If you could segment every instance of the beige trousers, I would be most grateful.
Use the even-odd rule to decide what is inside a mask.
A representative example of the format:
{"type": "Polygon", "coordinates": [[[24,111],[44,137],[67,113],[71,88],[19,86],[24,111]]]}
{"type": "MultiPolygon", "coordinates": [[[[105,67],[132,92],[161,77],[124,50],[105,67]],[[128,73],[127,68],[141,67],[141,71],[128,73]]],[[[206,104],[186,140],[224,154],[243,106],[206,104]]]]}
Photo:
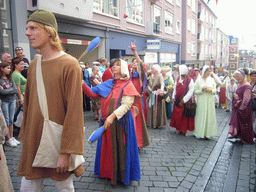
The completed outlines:
{"type": "Polygon", "coordinates": [[[1,156],[0,165],[0,191],[3,192],[12,192],[14,191],[12,185],[10,178],[10,177],[6,161],[6,158],[4,153],[2,144],[0,144],[0,152],[1,156]]]}
{"type": "MultiPolygon", "coordinates": [[[[43,188],[43,182],[44,178],[40,179],[32,180],[26,180],[25,177],[22,177],[21,184],[20,192],[41,192],[43,188]]],[[[57,191],[62,192],[74,192],[73,180],[72,175],[69,178],[63,181],[57,181],[53,180],[55,184],[56,188],[57,186],[57,191]]]]}

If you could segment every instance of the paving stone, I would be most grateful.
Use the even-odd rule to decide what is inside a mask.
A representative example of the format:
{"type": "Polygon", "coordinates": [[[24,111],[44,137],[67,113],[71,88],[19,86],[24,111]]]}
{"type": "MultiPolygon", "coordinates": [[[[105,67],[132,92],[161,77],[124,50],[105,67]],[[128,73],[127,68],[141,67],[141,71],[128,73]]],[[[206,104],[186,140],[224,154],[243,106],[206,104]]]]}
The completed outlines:
{"type": "MultiPolygon", "coordinates": [[[[92,183],[94,184],[89,184],[89,187],[88,189],[95,190],[102,190],[106,187],[104,185],[100,184],[96,184],[92,183]]],[[[87,183],[80,183],[83,184],[87,184],[88,185],[87,183]]]]}
{"type": "Polygon", "coordinates": [[[153,187],[149,187],[149,191],[152,192],[164,192],[164,188],[153,187]]]}
{"type": "Polygon", "coordinates": [[[151,181],[139,181],[139,186],[148,187],[152,187],[153,186],[153,182],[151,181]]]}
{"type": "Polygon", "coordinates": [[[148,187],[144,187],[138,186],[139,187],[135,187],[135,191],[138,192],[149,192],[149,188],[148,187]]]}
{"type": "Polygon", "coordinates": [[[170,188],[177,188],[180,184],[180,182],[168,182],[170,188]]]}
{"type": "Polygon", "coordinates": [[[168,187],[168,183],[167,182],[163,182],[155,181],[153,183],[155,187],[168,187]]]}
{"type": "Polygon", "coordinates": [[[161,176],[149,176],[150,181],[163,181],[163,177],[161,176]]]}
{"type": "Polygon", "coordinates": [[[156,171],[142,171],[143,175],[150,176],[155,176],[156,175],[156,171]]]}
{"type": "Polygon", "coordinates": [[[185,180],[190,182],[193,183],[196,181],[197,177],[190,174],[188,174],[185,178],[185,180]]]}
{"type": "Polygon", "coordinates": [[[185,180],[179,185],[185,188],[190,189],[192,187],[193,183],[189,182],[185,180]]]}
{"type": "Polygon", "coordinates": [[[163,176],[163,180],[166,181],[178,181],[176,177],[170,176],[163,176]]]}
{"type": "Polygon", "coordinates": [[[89,183],[93,183],[95,180],[95,178],[87,177],[83,177],[79,180],[82,182],[89,183]]]}

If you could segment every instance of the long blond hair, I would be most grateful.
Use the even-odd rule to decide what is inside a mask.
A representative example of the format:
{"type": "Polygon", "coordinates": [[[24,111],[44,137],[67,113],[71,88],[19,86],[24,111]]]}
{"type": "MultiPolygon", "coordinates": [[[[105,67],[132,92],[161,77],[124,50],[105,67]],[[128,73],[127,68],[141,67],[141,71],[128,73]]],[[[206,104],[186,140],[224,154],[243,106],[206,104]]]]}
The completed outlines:
{"type": "Polygon", "coordinates": [[[48,34],[49,32],[50,38],[50,44],[54,50],[59,51],[63,51],[63,48],[59,37],[57,32],[54,28],[47,25],[46,25],[39,23],[35,22],[38,27],[43,28],[48,34]]]}

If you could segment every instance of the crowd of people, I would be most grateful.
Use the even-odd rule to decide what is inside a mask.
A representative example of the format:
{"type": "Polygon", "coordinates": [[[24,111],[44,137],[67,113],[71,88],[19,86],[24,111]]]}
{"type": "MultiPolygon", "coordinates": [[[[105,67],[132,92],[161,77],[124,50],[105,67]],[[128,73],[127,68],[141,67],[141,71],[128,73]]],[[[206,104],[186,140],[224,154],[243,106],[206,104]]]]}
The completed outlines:
{"type": "Polygon", "coordinates": [[[30,64],[23,54],[21,46],[15,49],[17,57],[13,58],[7,53],[2,53],[0,68],[0,97],[1,101],[0,116],[0,182],[5,183],[3,191],[12,191],[12,189],[2,145],[6,135],[6,144],[13,147],[21,143],[13,135],[14,115],[18,116],[22,110],[23,119],[19,135],[22,142],[22,148],[19,168],[17,174],[22,177],[20,191],[42,191],[44,177],[53,179],[59,191],[74,191],[72,174],[78,177],[83,174],[84,132],[84,111],[94,110],[94,121],[99,121],[99,126],[105,130],[97,142],[94,172],[101,178],[109,178],[114,186],[119,180],[128,186],[132,180],[140,180],[139,149],[149,145],[149,138],[147,130],[151,128],[160,129],[168,126],[167,122],[169,118],[171,128],[175,128],[178,135],[189,136],[189,130],[196,137],[200,139],[210,139],[217,135],[216,107],[224,108],[228,112],[233,112],[230,122],[229,139],[234,139],[245,144],[252,144],[254,139],[253,122],[256,116],[256,83],[256,70],[249,73],[244,69],[239,69],[232,75],[225,69],[222,75],[210,65],[206,65],[199,69],[176,64],[173,71],[169,66],[152,65],[149,70],[138,55],[135,41],[129,46],[135,57],[130,64],[119,58],[113,59],[108,63],[106,58],[101,58],[93,62],[91,69],[89,63],[78,62],[75,58],[64,52],[57,32],[58,28],[55,16],[51,12],[44,10],[38,10],[29,16],[26,25],[26,34],[30,41],[31,47],[41,51],[30,64]],[[47,146],[52,146],[54,150],[50,151],[55,155],[50,155],[47,146]],[[43,162],[37,162],[38,157],[43,157],[43,162]],[[249,75],[252,82],[247,82],[249,75]]]}

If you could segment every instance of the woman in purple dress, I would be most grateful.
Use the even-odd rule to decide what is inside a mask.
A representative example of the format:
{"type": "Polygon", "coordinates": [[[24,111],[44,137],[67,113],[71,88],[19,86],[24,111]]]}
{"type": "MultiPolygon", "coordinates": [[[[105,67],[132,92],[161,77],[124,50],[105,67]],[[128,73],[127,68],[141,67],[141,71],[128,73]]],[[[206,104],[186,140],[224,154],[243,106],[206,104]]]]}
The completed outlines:
{"type": "Polygon", "coordinates": [[[231,136],[230,138],[238,138],[245,144],[254,144],[253,140],[254,136],[252,122],[252,113],[251,92],[251,85],[246,81],[245,74],[244,70],[240,69],[236,71],[235,70],[234,76],[235,78],[238,82],[238,87],[236,93],[234,93],[233,106],[232,112],[233,110],[232,116],[230,122],[230,127],[229,132],[231,136]]]}

